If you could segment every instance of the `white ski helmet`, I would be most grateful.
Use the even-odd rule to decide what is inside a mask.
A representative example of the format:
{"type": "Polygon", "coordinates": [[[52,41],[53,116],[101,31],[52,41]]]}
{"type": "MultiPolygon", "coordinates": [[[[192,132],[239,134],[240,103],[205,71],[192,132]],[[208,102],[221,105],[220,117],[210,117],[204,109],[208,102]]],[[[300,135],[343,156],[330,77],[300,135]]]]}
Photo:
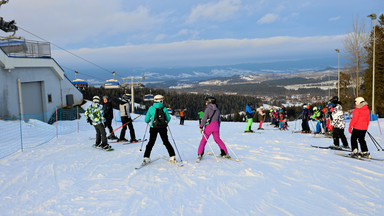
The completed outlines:
{"type": "Polygon", "coordinates": [[[154,98],[154,102],[163,102],[164,98],[164,96],[160,95],[156,95],[154,98]]]}
{"type": "Polygon", "coordinates": [[[365,101],[366,100],[362,97],[357,97],[354,102],[355,102],[356,107],[357,106],[361,104],[361,103],[365,101]]]}
{"type": "Polygon", "coordinates": [[[315,108],[314,106],[313,111],[317,111],[318,110],[316,106],[315,108]]]}
{"type": "Polygon", "coordinates": [[[94,104],[95,103],[99,103],[100,101],[100,100],[99,96],[94,96],[93,99],[94,104]]]}

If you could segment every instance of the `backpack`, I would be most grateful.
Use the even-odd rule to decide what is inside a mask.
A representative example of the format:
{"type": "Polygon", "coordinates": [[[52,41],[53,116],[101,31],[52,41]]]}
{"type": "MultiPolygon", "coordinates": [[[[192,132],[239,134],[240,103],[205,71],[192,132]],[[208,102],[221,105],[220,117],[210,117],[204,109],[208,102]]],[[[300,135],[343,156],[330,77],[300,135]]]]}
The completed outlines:
{"type": "Polygon", "coordinates": [[[152,128],[166,128],[168,126],[168,122],[167,122],[165,113],[164,112],[163,108],[156,108],[156,110],[152,126],[154,127],[152,128]]]}

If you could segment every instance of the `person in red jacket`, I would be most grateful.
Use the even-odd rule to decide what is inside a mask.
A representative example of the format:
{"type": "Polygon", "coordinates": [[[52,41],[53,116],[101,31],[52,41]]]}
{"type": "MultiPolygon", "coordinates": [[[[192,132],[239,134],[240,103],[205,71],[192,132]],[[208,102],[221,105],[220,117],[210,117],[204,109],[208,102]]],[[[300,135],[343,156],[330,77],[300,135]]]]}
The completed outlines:
{"type": "Polygon", "coordinates": [[[356,157],[361,158],[359,157],[371,158],[370,154],[368,151],[367,145],[365,139],[366,132],[367,132],[370,120],[370,111],[368,108],[368,103],[366,102],[365,101],[363,97],[359,97],[355,99],[355,108],[353,111],[352,115],[352,119],[349,125],[349,131],[352,135],[351,137],[351,141],[352,153],[349,155],[352,157],[356,157]],[[357,141],[359,141],[361,149],[361,153],[358,153],[358,146],[357,141]]]}

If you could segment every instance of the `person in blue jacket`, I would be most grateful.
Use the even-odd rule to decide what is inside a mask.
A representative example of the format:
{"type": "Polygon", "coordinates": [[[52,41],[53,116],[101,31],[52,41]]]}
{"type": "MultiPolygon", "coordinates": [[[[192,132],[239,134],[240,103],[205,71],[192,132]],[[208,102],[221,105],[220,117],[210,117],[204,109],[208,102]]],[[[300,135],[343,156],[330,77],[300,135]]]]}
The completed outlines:
{"type": "Polygon", "coordinates": [[[246,111],[247,123],[248,121],[245,132],[247,133],[248,132],[255,132],[252,129],[253,120],[253,116],[254,112],[253,107],[251,103],[250,103],[246,105],[246,111]]]}

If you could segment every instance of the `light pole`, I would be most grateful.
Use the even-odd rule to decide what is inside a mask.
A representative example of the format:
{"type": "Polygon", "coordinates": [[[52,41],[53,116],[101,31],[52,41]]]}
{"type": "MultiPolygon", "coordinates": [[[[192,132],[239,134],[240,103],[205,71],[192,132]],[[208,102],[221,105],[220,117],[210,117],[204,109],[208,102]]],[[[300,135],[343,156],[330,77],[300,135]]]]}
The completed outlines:
{"type": "Polygon", "coordinates": [[[375,106],[374,102],[375,94],[375,40],[376,42],[375,33],[375,21],[377,17],[375,13],[373,13],[369,15],[366,17],[370,17],[373,22],[373,32],[374,36],[373,43],[373,67],[372,74],[373,72],[372,81],[372,114],[375,114],[375,110],[374,112],[375,106]]]}
{"type": "Polygon", "coordinates": [[[338,97],[340,101],[340,51],[339,49],[335,49],[335,50],[338,54],[338,97]]]}

